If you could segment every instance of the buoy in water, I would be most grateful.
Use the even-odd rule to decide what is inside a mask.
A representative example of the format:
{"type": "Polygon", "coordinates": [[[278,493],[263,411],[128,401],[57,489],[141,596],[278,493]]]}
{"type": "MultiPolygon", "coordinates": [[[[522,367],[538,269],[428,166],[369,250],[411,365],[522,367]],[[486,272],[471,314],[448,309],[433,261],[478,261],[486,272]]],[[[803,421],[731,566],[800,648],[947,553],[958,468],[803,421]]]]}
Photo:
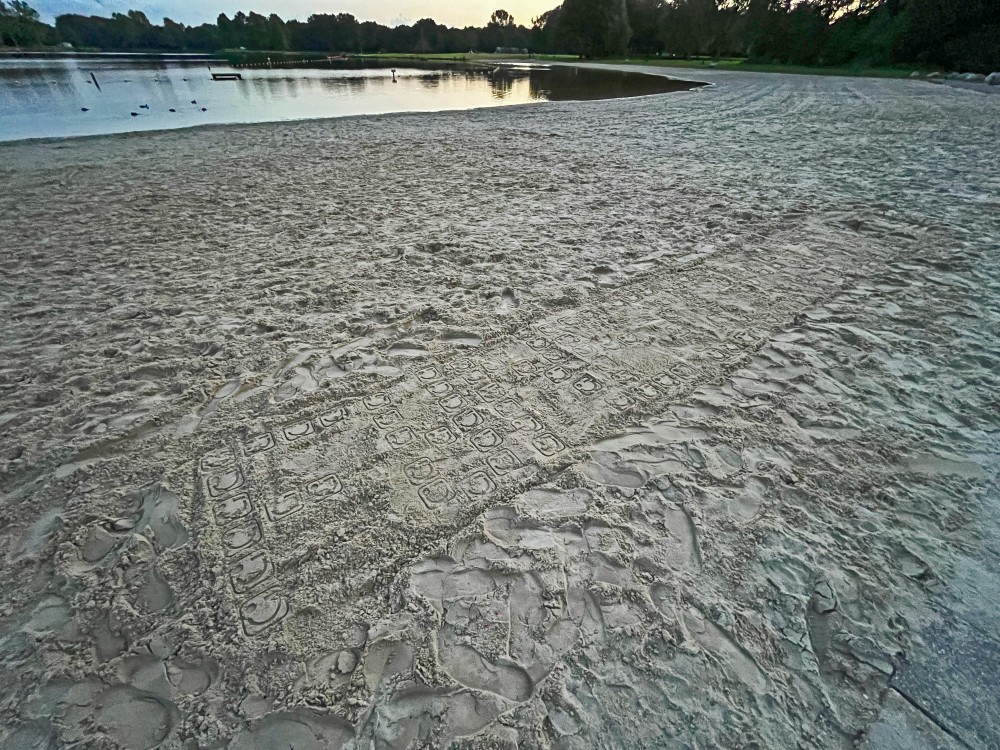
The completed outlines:
{"type": "Polygon", "coordinates": [[[130,114],[133,118],[134,117],[138,116],[138,113],[134,112],[130,112],[130,114]]]}

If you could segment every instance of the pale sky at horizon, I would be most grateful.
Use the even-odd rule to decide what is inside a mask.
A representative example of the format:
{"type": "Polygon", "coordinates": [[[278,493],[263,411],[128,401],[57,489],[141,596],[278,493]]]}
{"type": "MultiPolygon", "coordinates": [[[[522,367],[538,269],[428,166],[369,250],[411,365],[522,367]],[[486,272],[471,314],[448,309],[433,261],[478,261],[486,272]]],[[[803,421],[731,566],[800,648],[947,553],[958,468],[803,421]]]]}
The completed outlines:
{"type": "Polygon", "coordinates": [[[484,26],[494,10],[501,8],[511,13],[519,24],[530,26],[532,19],[559,5],[562,0],[221,0],[217,3],[194,0],[35,0],[28,3],[49,20],[56,15],[63,13],[110,16],[112,12],[123,12],[128,9],[142,10],[154,23],[161,24],[163,16],[191,25],[214,21],[220,12],[231,16],[238,11],[254,11],[263,15],[276,13],[285,20],[296,19],[304,21],[310,14],[349,12],[362,21],[373,20],[384,24],[397,25],[429,17],[448,26],[484,26]]]}

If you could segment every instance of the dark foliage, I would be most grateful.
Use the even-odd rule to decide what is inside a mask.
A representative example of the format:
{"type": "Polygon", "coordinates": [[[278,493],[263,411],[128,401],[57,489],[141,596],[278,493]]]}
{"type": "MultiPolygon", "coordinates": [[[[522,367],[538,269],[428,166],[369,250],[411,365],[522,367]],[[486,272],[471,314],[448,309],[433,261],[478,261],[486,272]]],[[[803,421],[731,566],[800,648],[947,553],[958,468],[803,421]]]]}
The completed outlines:
{"type": "Polygon", "coordinates": [[[124,50],[213,51],[228,49],[330,53],[458,53],[512,48],[595,57],[622,55],[688,57],[746,56],[755,61],[811,65],[877,65],[912,64],[952,70],[989,72],[1000,69],[1000,0],[571,0],[533,20],[531,29],[517,23],[507,11],[497,9],[483,27],[450,28],[425,18],[409,26],[388,27],[372,22],[360,22],[349,13],[312,15],[305,21],[284,21],[275,14],[237,13],[231,18],[220,14],[216,23],[190,27],[165,19],[157,26],[138,10],[106,17],[67,15],[58,17],[54,28],[40,22],[37,15],[23,0],[0,1],[0,45],[28,48],[67,42],[76,47],[124,50]]]}
{"type": "Polygon", "coordinates": [[[0,0],[0,46],[27,47],[50,45],[58,41],[55,30],[51,27],[39,21],[38,13],[22,0],[14,0],[8,3],[0,0]]]}
{"type": "Polygon", "coordinates": [[[610,56],[623,54],[627,51],[631,35],[625,0],[563,0],[555,32],[556,43],[561,50],[589,58],[610,56]]]}
{"type": "Polygon", "coordinates": [[[222,13],[215,24],[190,27],[165,19],[162,26],[153,26],[142,13],[114,14],[111,18],[62,15],[55,20],[59,39],[77,46],[129,50],[169,50],[210,51],[245,48],[249,50],[282,51],[292,50],[333,53],[460,53],[472,50],[491,51],[498,47],[531,47],[531,30],[521,25],[506,11],[497,10],[484,27],[459,29],[439,25],[431,19],[422,19],[410,26],[389,27],[372,22],[360,22],[352,14],[314,14],[305,21],[285,21],[273,13],[266,17],[259,14],[238,12],[231,18],[222,13]]]}

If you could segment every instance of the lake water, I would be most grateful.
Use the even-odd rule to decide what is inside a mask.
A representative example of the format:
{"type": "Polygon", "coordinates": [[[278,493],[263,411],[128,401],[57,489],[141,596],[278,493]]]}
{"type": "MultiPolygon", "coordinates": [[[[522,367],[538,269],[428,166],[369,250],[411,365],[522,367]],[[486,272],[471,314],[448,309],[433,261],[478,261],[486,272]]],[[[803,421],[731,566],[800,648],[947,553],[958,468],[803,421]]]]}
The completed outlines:
{"type": "Polygon", "coordinates": [[[314,63],[312,67],[248,68],[237,70],[207,58],[164,58],[123,55],[45,57],[0,57],[0,140],[89,135],[216,124],[292,120],[411,111],[433,111],[480,108],[537,102],[612,98],[684,91],[699,85],[658,76],[555,66],[520,64],[483,67],[434,64],[428,68],[414,62],[396,62],[395,82],[389,62],[358,67],[358,61],[314,63]],[[213,81],[211,73],[239,72],[244,80],[213,81]]]}

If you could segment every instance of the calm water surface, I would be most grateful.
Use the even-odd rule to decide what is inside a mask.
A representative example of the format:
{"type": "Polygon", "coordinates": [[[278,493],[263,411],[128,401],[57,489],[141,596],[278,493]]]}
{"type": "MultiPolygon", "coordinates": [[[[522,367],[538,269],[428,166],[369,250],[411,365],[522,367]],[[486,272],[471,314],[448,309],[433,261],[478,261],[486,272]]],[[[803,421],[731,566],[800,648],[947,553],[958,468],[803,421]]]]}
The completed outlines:
{"type": "Polygon", "coordinates": [[[359,68],[357,62],[319,64],[314,67],[233,69],[218,61],[121,56],[0,58],[0,140],[89,135],[183,127],[204,124],[263,122],[398,112],[468,109],[547,101],[614,98],[689,90],[698,84],[649,75],[537,65],[506,65],[488,68],[437,65],[423,69],[418,63],[397,63],[395,83],[389,63],[359,68]],[[212,81],[211,72],[240,72],[241,81],[212,81]]]}

